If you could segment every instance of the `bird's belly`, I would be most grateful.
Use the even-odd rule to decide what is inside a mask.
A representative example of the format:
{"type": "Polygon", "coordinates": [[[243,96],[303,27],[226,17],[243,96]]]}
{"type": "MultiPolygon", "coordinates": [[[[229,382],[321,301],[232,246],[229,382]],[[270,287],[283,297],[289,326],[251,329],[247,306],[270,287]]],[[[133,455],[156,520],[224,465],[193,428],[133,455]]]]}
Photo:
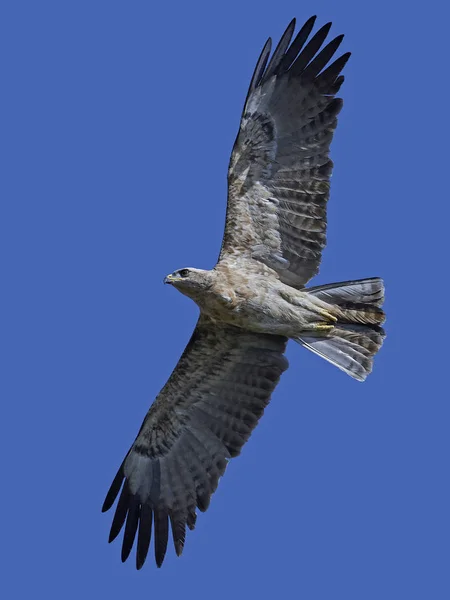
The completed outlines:
{"type": "Polygon", "coordinates": [[[203,313],[210,317],[215,322],[224,323],[251,331],[291,337],[295,337],[299,332],[310,330],[316,323],[325,321],[316,300],[311,298],[307,293],[289,289],[287,294],[284,287],[279,289],[262,289],[247,295],[234,292],[227,294],[212,294],[201,307],[203,313]]]}
{"type": "Polygon", "coordinates": [[[281,335],[288,335],[291,329],[290,323],[296,321],[295,311],[286,305],[283,310],[279,302],[265,294],[244,298],[238,295],[230,296],[221,295],[211,299],[201,307],[202,312],[216,322],[224,323],[251,331],[281,335]]]}

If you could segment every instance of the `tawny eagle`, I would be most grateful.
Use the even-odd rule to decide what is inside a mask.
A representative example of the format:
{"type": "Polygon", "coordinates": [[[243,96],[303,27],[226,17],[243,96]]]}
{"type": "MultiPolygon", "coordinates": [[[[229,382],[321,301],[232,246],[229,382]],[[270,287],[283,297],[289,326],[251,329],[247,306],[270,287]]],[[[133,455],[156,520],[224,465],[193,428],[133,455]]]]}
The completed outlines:
{"type": "Polygon", "coordinates": [[[339,35],[322,48],[330,28],[330,22],[310,36],[316,18],[312,16],[294,37],[295,19],[288,26],[271,57],[271,39],[267,41],[258,60],[247,95],[228,170],[228,202],[224,237],[218,262],[211,271],[185,267],[167,276],[165,281],[196,302],[201,313],[193,335],[170,378],[154,401],[106,496],[103,511],[109,510],[120,492],[110,534],[111,542],[125,525],[121,560],[127,559],[137,536],[136,564],[139,570],[146,559],[153,529],[156,564],[161,566],[167,549],[170,523],[176,554],[182,554],[186,527],[194,529],[197,509],[205,511],[230,458],[237,456],[261,417],[273,391],[288,364],[284,354],[288,339],[294,340],[361,382],[371,372],[373,358],[383,342],[383,282],[376,278],[304,288],[305,284],[317,273],[326,241],[326,213],[332,167],[328,152],[343,101],[336,96],[345,78],[340,74],[350,55],[346,53],[329,64],[344,37],[339,35]]]}

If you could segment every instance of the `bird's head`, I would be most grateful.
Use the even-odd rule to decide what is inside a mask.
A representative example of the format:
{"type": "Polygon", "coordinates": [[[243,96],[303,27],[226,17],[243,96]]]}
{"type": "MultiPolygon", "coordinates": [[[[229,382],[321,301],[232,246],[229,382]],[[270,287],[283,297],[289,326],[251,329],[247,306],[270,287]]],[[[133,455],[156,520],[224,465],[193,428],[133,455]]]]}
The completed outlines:
{"type": "Polygon", "coordinates": [[[194,297],[209,289],[212,285],[213,271],[210,271],[192,268],[182,268],[166,276],[164,279],[164,284],[170,284],[177,288],[180,292],[190,297],[194,297]]]}

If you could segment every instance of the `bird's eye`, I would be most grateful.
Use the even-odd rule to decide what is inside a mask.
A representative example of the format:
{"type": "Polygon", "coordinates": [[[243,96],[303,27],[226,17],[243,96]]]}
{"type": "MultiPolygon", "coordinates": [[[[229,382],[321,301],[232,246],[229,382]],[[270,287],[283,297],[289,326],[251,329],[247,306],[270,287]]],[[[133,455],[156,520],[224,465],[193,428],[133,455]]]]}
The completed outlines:
{"type": "Polygon", "coordinates": [[[185,278],[189,276],[189,270],[187,269],[184,269],[180,270],[179,273],[178,273],[180,277],[185,278]]]}

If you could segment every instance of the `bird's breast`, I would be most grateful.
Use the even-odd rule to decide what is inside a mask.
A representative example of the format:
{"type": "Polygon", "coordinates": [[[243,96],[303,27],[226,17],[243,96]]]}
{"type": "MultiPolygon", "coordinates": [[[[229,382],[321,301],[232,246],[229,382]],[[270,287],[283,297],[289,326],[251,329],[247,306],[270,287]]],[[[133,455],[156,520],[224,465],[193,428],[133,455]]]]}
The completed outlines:
{"type": "Polygon", "coordinates": [[[251,328],[250,323],[261,318],[258,314],[261,310],[266,295],[266,291],[241,282],[235,286],[226,285],[216,286],[207,293],[198,304],[205,315],[209,316],[212,320],[244,328],[251,328]]]}

